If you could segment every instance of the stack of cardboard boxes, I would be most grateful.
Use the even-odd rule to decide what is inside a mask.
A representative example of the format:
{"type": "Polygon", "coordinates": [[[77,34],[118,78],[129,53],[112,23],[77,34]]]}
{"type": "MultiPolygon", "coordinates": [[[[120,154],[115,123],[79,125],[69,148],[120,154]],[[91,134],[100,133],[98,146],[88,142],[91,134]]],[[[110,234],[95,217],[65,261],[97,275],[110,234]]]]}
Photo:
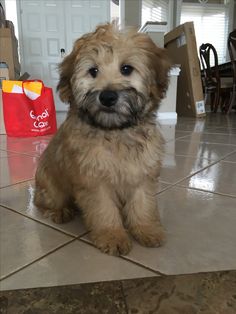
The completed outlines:
{"type": "Polygon", "coordinates": [[[2,80],[6,79],[17,80],[20,76],[20,66],[18,54],[18,42],[15,36],[14,27],[13,22],[6,20],[4,10],[0,2],[0,134],[5,134],[5,130],[3,117],[3,113],[1,83],[2,80]]]}

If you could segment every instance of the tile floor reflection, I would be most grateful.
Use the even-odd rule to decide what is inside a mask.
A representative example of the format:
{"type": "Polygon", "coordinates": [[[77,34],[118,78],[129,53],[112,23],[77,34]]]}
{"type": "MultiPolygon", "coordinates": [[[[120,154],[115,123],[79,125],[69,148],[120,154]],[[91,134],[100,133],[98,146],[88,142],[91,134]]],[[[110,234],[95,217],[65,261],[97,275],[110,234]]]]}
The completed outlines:
{"type": "MultiPolygon", "coordinates": [[[[155,276],[189,274],[236,269],[236,164],[236,115],[209,114],[205,119],[179,118],[177,122],[160,120],[160,127],[166,141],[166,147],[157,195],[161,216],[167,235],[167,243],[160,249],[145,248],[134,242],[133,249],[127,257],[111,257],[101,253],[89,241],[89,234],[84,225],[79,211],[73,221],[62,225],[56,225],[49,218],[44,216],[33,207],[31,199],[34,186],[34,175],[39,158],[51,139],[51,136],[19,139],[0,135],[0,246],[1,250],[0,285],[1,290],[55,286],[137,278],[147,278],[155,276]]],[[[60,124],[65,117],[61,113],[58,117],[60,124]]]]}

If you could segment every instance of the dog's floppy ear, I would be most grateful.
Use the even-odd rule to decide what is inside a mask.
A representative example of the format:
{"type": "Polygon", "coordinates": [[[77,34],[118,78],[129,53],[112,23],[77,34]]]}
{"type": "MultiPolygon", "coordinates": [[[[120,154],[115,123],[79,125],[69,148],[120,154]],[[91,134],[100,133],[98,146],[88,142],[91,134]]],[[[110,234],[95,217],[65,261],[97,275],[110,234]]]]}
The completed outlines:
{"type": "Polygon", "coordinates": [[[72,52],[67,56],[64,59],[59,65],[59,71],[60,77],[59,82],[57,86],[57,90],[59,94],[60,99],[64,102],[71,103],[73,99],[73,95],[71,85],[71,78],[74,71],[75,63],[75,62],[79,55],[79,51],[84,42],[84,38],[82,38],[75,41],[72,52]]]}
{"type": "Polygon", "coordinates": [[[169,72],[171,65],[170,61],[168,57],[166,49],[161,48],[156,45],[151,39],[150,37],[145,34],[143,38],[143,45],[145,42],[144,48],[146,51],[147,55],[149,59],[149,65],[152,72],[152,83],[150,88],[151,90],[151,94],[156,98],[162,99],[164,97],[168,87],[169,81],[169,72]]]}
{"type": "Polygon", "coordinates": [[[59,82],[57,86],[57,91],[59,92],[59,96],[62,101],[65,102],[70,102],[72,98],[72,93],[70,80],[72,75],[73,68],[74,62],[74,56],[72,52],[70,55],[66,56],[59,66],[59,70],[60,76],[59,82]]]}
{"type": "MultiPolygon", "coordinates": [[[[167,55],[167,51],[164,49],[157,47],[154,43],[154,47],[152,49],[153,53],[153,57],[151,61],[152,67],[155,73],[154,74],[155,81],[156,85],[158,87],[158,91],[159,97],[162,99],[164,97],[169,85],[169,73],[171,66],[170,60],[169,59],[167,55]]],[[[152,91],[154,93],[155,93],[153,89],[152,91]]]]}
{"type": "Polygon", "coordinates": [[[153,96],[158,99],[162,99],[165,95],[166,91],[168,87],[169,80],[169,76],[168,74],[171,66],[166,50],[157,46],[147,34],[141,33],[137,33],[136,38],[137,43],[139,48],[145,53],[148,58],[148,66],[151,70],[152,74],[152,82],[150,87],[150,91],[153,96]]]}

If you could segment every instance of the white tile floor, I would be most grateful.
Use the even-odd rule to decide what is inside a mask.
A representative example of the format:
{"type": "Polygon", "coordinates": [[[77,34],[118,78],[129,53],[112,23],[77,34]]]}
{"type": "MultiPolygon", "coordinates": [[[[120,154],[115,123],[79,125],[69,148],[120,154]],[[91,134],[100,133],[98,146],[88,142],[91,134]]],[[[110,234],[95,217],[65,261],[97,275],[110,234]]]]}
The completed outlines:
{"type": "MultiPolygon", "coordinates": [[[[132,251],[125,257],[113,257],[103,254],[91,245],[88,235],[79,213],[72,222],[62,225],[56,225],[48,218],[43,217],[32,205],[33,179],[39,156],[48,144],[50,137],[32,138],[24,139],[10,138],[0,134],[0,279],[0,290],[51,286],[120,279],[156,276],[160,274],[183,274],[222,270],[236,269],[236,115],[224,116],[220,114],[209,114],[206,119],[179,118],[176,125],[162,122],[162,131],[167,142],[165,155],[158,193],[159,205],[163,224],[167,234],[166,244],[160,248],[144,248],[134,242],[132,251]]],[[[62,114],[58,119],[63,120],[62,114]]]]}

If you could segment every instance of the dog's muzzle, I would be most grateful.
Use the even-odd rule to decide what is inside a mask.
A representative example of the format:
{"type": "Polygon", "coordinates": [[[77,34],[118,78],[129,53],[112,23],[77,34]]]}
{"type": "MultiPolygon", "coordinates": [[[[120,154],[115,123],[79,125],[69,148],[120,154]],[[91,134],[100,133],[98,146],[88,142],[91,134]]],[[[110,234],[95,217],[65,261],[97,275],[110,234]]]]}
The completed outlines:
{"type": "Polygon", "coordinates": [[[119,97],[117,92],[115,91],[109,90],[105,90],[101,92],[99,96],[99,100],[103,106],[107,107],[111,107],[115,105],[118,99],[118,97],[119,97]]]}
{"type": "Polygon", "coordinates": [[[143,94],[137,92],[137,90],[133,88],[129,88],[117,90],[107,88],[109,89],[90,91],[86,94],[85,94],[82,102],[78,101],[79,107],[79,115],[81,119],[82,119],[91,125],[105,129],[121,129],[129,127],[137,124],[138,120],[142,119],[143,115],[145,115],[144,111],[147,100],[143,94]]]}

